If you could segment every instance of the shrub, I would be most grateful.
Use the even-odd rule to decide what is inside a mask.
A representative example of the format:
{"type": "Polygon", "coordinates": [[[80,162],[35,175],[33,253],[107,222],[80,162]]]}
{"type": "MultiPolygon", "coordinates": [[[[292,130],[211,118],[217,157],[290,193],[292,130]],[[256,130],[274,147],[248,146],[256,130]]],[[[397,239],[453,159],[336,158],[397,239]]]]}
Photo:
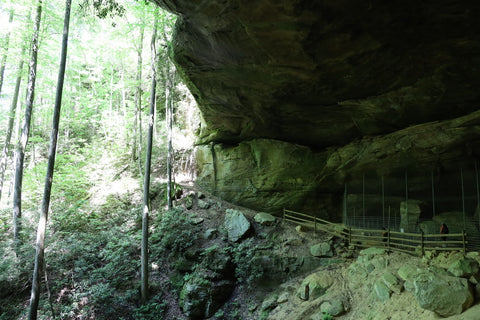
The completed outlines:
{"type": "Polygon", "coordinates": [[[263,277],[265,272],[265,267],[261,260],[262,258],[257,251],[257,245],[253,242],[255,241],[252,237],[238,244],[239,245],[235,244],[227,249],[231,254],[233,258],[235,265],[235,276],[239,283],[252,284],[254,281],[263,277]]]}
{"type": "Polygon", "coordinates": [[[134,310],[134,320],[162,320],[167,309],[167,303],[164,301],[162,301],[162,295],[157,295],[150,300],[147,304],[141,306],[134,310]]]}
{"type": "Polygon", "coordinates": [[[160,217],[160,221],[157,221],[158,229],[153,232],[151,237],[152,247],[152,251],[156,251],[156,253],[160,253],[165,252],[165,249],[169,250],[171,256],[182,254],[186,249],[193,245],[199,236],[199,227],[191,225],[189,215],[183,214],[183,210],[180,208],[176,208],[165,212],[160,217]]]}

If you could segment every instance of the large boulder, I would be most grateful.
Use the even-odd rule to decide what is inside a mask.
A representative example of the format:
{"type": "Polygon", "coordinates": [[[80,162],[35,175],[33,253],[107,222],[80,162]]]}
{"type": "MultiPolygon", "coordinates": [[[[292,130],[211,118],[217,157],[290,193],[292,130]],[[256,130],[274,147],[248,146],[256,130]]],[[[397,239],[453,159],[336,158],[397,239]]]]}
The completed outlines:
{"type": "Polygon", "coordinates": [[[468,279],[472,276],[476,276],[479,272],[479,263],[476,259],[466,257],[462,257],[450,265],[448,269],[448,272],[457,277],[463,277],[468,279]]]}
{"type": "Polygon", "coordinates": [[[234,285],[232,281],[228,280],[223,280],[214,282],[199,275],[195,275],[186,282],[183,287],[180,294],[180,306],[189,319],[203,319],[211,317],[226,300],[233,290],[234,285]]]}
{"type": "Polygon", "coordinates": [[[385,303],[390,297],[391,292],[383,281],[379,280],[374,283],[374,289],[378,299],[382,302],[385,303]]]}
{"type": "Polygon", "coordinates": [[[200,264],[196,266],[186,282],[184,284],[180,293],[180,306],[189,319],[204,319],[212,316],[228,299],[234,288],[233,276],[234,272],[233,265],[230,256],[225,253],[216,246],[214,246],[204,250],[201,255],[203,258],[200,264]]]}
{"type": "Polygon", "coordinates": [[[320,257],[332,257],[333,255],[332,247],[330,243],[326,242],[324,242],[314,245],[310,248],[310,253],[313,255],[311,256],[320,257]]]}
{"type": "Polygon", "coordinates": [[[305,278],[297,290],[297,295],[300,299],[305,300],[313,300],[325,294],[328,289],[332,286],[334,282],[334,278],[327,274],[321,272],[317,272],[310,275],[305,278]]]}
{"type": "Polygon", "coordinates": [[[227,209],[225,217],[225,228],[226,228],[229,241],[236,242],[242,238],[250,229],[251,225],[249,221],[241,211],[232,209],[227,209]]]}
{"type": "Polygon", "coordinates": [[[401,216],[400,224],[400,228],[404,230],[405,232],[409,232],[413,233],[418,231],[418,225],[420,216],[424,210],[424,202],[417,200],[409,199],[400,203],[400,218],[401,216]]]}
{"type": "Polygon", "coordinates": [[[413,293],[420,306],[425,309],[432,311],[444,317],[456,315],[461,313],[472,305],[474,301],[474,296],[467,279],[451,276],[443,272],[439,272],[423,269],[413,277],[412,281],[413,287],[413,293]]]}
{"type": "MultiPolygon", "coordinates": [[[[434,216],[432,220],[439,224],[445,223],[449,229],[449,233],[460,233],[465,230],[468,234],[475,234],[478,232],[476,226],[475,217],[467,215],[460,211],[451,211],[447,212],[443,212],[434,216]]],[[[439,228],[437,232],[439,232],[439,228]]]]}

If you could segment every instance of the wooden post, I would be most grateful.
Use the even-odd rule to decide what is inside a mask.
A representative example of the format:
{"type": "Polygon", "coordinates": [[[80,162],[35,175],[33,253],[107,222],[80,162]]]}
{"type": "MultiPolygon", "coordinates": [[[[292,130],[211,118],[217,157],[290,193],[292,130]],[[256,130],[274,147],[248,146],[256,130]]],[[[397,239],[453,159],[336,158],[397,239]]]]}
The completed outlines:
{"type": "Polygon", "coordinates": [[[433,170],[432,168],[431,175],[431,180],[432,196],[432,209],[433,217],[435,217],[435,196],[434,181],[434,177],[433,170]]]}
{"type": "Polygon", "coordinates": [[[382,188],[382,222],[384,228],[385,226],[385,190],[384,181],[384,177],[382,174],[381,178],[382,188]]]}
{"type": "Polygon", "coordinates": [[[363,227],[364,229],[366,224],[365,219],[365,174],[363,174],[362,179],[362,204],[363,222],[363,227]]]}
{"type": "Polygon", "coordinates": [[[351,229],[352,229],[350,225],[349,230],[349,236],[348,234],[349,238],[349,245],[353,244],[352,243],[352,233],[351,229]]]}
{"type": "Polygon", "coordinates": [[[390,252],[390,231],[391,231],[388,227],[387,231],[388,229],[387,242],[387,252],[390,252]]]}
{"type": "MultiPolygon", "coordinates": [[[[475,159],[475,170],[476,182],[477,200],[477,209],[480,205],[480,195],[479,182],[479,178],[477,165],[477,161],[475,159]]],[[[478,210],[479,212],[479,225],[480,223],[480,210],[478,210]]]]}
{"type": "Polygon", "coordinates": [[[390,219],[391,213],[390,215],[391,211],[391,207],[389,205],[388,212],[388,228],[390,231],[390,219]]]}
{"type": "Polygon", "coordinates": [[[408,172],[409,171],[405,170],[405,198],[408,202],[408,172]]]}
{"type": "Polygon", "coordinates": [[[460,168],[461,182],[461,187],[462,199],[462,203],[463,221],[463,228],[465,231],[466,227],[465,210],[465,203],[464,186],[463,169],[464,168],[460,168]]]}
{"type": "Polygon", "coordinates": [[[347,188],[347,183],[345,183],[344,192],[344,206],[343,210],[344,216],[344,224],[347,225],[348,223],[347,206],[347,199],[348,195],[347,188]]]}
{"type": "Polygon", "coordinates": [[[408,215],[408,172],[409,171],[405,170],[405,191],[406,209],[407,217],[408,215]]]}
{"type": "Polygon", "coordinates": [[[355,225],[357,223],[356,218],[356,209],[354,205],[353,210],[353,219],[355,225]]]}
{"type": "Polygon", "coordinates": [[[421,234],[421,248],[422,258],[425,254],[424,245],[424,233],[422,229],[421,234]]]}

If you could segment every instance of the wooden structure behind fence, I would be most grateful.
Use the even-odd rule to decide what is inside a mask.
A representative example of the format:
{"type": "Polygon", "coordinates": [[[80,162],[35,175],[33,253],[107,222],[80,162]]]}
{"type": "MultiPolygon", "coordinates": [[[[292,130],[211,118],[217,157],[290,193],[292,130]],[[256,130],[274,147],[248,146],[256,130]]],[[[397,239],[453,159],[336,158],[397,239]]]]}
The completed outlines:
{"type": "Polygon", "coordinates": [[[388,230],[360,229],[348,227],[341,223],[334,223],[306,214],[290,210],[284,209],[283,214],[283,220],[288,221],[311,228],[316,232],[320,230],[344,239],[351,245],[358,247],[384,247],[388,250],[404,252],[412,254],[424,255],[425,250],[450,251],[462,251],[466,254],[467,242],[467,236],[465,232],[453,234],[437,234],[411,233],[407,233],[388,230]]]}

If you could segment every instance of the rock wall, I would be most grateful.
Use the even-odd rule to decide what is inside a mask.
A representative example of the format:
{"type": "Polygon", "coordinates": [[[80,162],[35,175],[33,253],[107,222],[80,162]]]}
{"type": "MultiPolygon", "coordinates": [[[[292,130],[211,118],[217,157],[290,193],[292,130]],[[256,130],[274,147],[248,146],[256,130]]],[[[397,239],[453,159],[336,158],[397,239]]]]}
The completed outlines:
{"type": "Polygon", "coordinates": [[[324,208],[323,216],[337,203],[345,182],[358,183],[358,176],[367,173],[384,175],[407,168],[427,168],[431,170],[449,170],[459,162],[478,159],[480,82],[480,3],[463,4],[446,0],[430,1],[342,1],[270,0],[249,1],[231,0],[153,0],[159,5],[179,15],[174,41],[172,56],[197,101],[203,117],[202,129],[199,138],[199,183],[217,194],[237,203],[275,213],[282,206],[298,209],[324,208]]]}

